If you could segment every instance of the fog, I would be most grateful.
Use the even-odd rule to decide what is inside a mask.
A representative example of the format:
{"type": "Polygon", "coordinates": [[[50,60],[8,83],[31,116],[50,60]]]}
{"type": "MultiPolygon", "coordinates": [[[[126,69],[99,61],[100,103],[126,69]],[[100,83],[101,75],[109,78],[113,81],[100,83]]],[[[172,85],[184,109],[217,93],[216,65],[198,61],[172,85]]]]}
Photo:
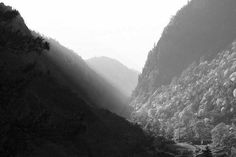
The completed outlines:
{"type": "Polygon", "coordinates": [[[167,0],[163,1],[159,0],[138,1],[132,0],[121,0],[117,1],[113,0],[102,0],[98,1],[94,0],[78,1],[73,0],[61,1],[51,0],[49,1],[45,0],[37,1],[23,0],[19,1],[11,0],[2,0],[7,4],[19,10],[29,28],[56,39],[65,46],[72,49],[85,59],[97,56],[107,56],[119,60],[125,65],[141,72],[142,68],[144,65],[148,52],[158,40],[164,28],[172,17],[180,7],[186,4],[187,0],[167,0]]]}

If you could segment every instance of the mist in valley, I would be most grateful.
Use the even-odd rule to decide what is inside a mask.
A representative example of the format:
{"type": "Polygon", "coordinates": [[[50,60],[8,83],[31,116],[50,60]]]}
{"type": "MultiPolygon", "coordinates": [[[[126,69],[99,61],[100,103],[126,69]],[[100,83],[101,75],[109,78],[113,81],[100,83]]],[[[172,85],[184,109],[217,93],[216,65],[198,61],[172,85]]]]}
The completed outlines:
{"type": "MultiPolygon", "coordinates": [[[[81,23],[87,36],[80,36],[75,32],[81,31],[81,27],[74,31],[74,35],[63,41],[59,34],[58,39],[38,30],[31,29],[28,25],[34,25],[29,22],[30,18],[26,20],[21,11],[25,14],[27,11],[17,10],[17,6],[22,7],[23,5],[16,2],[0,3],[0,156],[7,157],[50,157],[54,156],[69,157],[184,157],[236,157],[236,31],[235,10],[236,4],[235,0],[192,0],[169,3],[158,1],[151,3],[164,6],[159,12],[149,11],[153,6],[147,2],[118,2],[117,6],[125,9],[118,12],[113,5],[108,2],[102,1],[97,5],[102,7],[106,3],[111,7],[97,12],[103,25],[98,24],[92,25],[96,32],[86,30],[91,27],[92,16],[85,14],[81,20],[87,19],[91,21],[87,23],[81,23]],[[159,32],[156,38],[152,38],[154,33],[146,30],[147,36],[143,36],[144,30],[155,27],[159,32]],[[140,15],[149,15],[154,12],[158,18],[150,21],[140,15]],[[121,19],[116,17],[119,23],[113,23],[115,18],[105,19],[114,15],[125,18],[122,24],[121,19]],[[117,26],[131,26],[120,34],[121,29],[117,32],[117,26]],[[75,51],[78,47],[77,42],[87,51],[75,51]],[[140,22],[144,25],[142,29],[132,27],[140,22]],[[84,41],[91,40],[91,45],[80,43],[84,38],[84,41]],[[99,47],[105,40],[108,49],[99,47]],[[146,49],[149,42],[152,46],[145,52],[139,53],[146,49]],[[109,9],[112,15],[102,14],[109,9]],[[127,8],[136,12],[136,16],[129,12],[127,8]],[[138,4],[133,9],[131,4],[138,4]],[[169,10],[164,8],[169,5],[169,10]],[[171,19],[169,14],[174,14],[171,19]],[[135,20],[140,16],[140,21],[135,20]],[[109,33],[109,28],[114,31],[109,33]],[[117,43],[120,47],[113,46],[117,43]],[[65,40],[68,41],[65,47],[65,40]],[[164,26],[164,21],[168,21],[164,26]],[[153,40],[154,44],[149,41],[153,40]]],[[[56,13],[62,4],[58,2],[58,6],[51,6],[51,12],[56,13]]],[[[80,19],[75,19],[70,25],[78,26],[80,19]]],[[[69,14],[74,6],[70,8],[64,8],[65,15],[69,14]]],[[[55,30],[63,25],[63,18],[58,26],[54,25],[55,30]]],[[[62,34],[69,30],[66,26],[63,32],[55,31],[62,34]]],[[[86,6],[87,2],[77,2],[86,6]]],[[[67,5],[76,3],[69,1],[67,5]]],[[[52,16],[48,14],[45,20],[52,16]]],[[[48,11],[46,6],[44,14],[48,11]]],[[[72,14],[67,20],[71,20],[72,14]]]]}

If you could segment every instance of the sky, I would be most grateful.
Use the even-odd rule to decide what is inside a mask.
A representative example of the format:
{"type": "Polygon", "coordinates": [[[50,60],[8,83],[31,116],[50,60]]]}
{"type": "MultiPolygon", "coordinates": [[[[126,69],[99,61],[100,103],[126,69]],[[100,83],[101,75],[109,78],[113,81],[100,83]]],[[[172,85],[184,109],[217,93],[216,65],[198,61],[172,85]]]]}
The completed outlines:
{"type": "Polygon", "coordinates": [[[186,4],[188,0],[65,0],[42,0],[38,1],[34,0],[2,0],[5,4],[10,5],[15,9],[17,9],[23,17],[28,27],[32,30],[44,35],[55,39],[65,46],[73,50],[80,55],[83,59],[87,59],[93,57],[105,56],[116,59],[125,65],[140,72],[141,72],[147,58],[148,53],[158,41],[164,28],[168,23],[170,19],[182,6],[186,4]]]}

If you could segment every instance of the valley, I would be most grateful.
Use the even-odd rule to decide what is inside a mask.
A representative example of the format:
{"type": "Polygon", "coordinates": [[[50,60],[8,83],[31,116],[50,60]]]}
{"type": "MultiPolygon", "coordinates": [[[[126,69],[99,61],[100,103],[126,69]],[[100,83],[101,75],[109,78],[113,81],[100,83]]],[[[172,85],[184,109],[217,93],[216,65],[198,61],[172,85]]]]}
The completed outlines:
{"type": "Polygon", "coordinates": [[[28,28],[20,12],[5,4],[0,2],[0,152],[0,156],[9,157],[111,157],[236,157],[236,21],[235,0],[191,0],[173,16],[169,23],[165,28],[159,40],[149,52],[144,66],[141,73],[131,69],[114,59],[107,57],[97,57],[85,60],[76,52],[64,46],[55,39],[42,35],[28,28]]]}

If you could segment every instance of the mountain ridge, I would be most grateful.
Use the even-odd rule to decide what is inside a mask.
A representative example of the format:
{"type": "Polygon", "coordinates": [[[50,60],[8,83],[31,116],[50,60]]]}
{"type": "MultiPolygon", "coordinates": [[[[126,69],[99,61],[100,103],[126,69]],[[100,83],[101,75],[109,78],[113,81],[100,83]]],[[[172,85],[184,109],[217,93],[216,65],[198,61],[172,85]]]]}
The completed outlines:
{"type": "Polygon", "coordinates": [[[217,53],[223,51],[225,47],[235,39],[236,33],[236,23],[234,19],[236,12],[234,11],[235,1],[231,0],[222,1],[218,0],[210,1],[212,0],[192,0],[176,13],[164,30],[161,37],[152,50],[151,49],[141,75],[138,86],[134,92],[134,96],[143,91],[143,94],[154,92],[159,86],[169,84],[174,77],[180,75],[182,71],[195,61],[199,62],[200,58],[204,56],[207,61],[213,59],[217,53]]]}
{"type": "Polygon", "coordinates": [[[99,74],[101,75],[114,86],[127,96],[130,97],[132,92],[136,86],[137,85],[138,77],[138,72],[127,67],[123,64],[115,59],[114,59],[107,57],[102,56],[100,57],[94,57],[86,60],[87,64],[99,74]]]}
{"type": "Polygon", "coordinates": [[[0,13],[0,30],[1,34],[0,39],[0,78],[0,133],[0,156],[42,156],[46,157],[57,156],[81,156],[85,157],[92,156],[114,156],[118,157],[123,156],[154,156],[157,152],[152,147],[152,141],[139,127],[132,124],[123,118],[103,108],[111,106],[110,110],[115,109],[118,98],[112,96],[112,92],[110,95],[115,101],[108,100],[105,94],[114,91],[108,88],[100,89],[107,84],[95,74],[91,70],[87,70],[87,65],[82,61],[74,65],[66,62],[71,59],[80,60],[77,54],[75,59],[73,54],[69,53],[67,57],[63,59],[65,52],[69,51],[48,39],[43,39],[42,37],[30,32],[27,28],[15,27],[14,20],[20,14],[12,10],[8,12],[1,12],[5,5],[1,2],[0,13]],[[71,70],[75,72],[77,67],[77,77],[81,82],[81,86],[75,82],[70,82],[75,80],[68,74],[66,70],[71,70]],[[59,58],[49,58],[48,55],[56,56],[59,58]],[[97,81],[102,84],[98,84],[89,81],[97,81]],[[31,33],[24,33],[25,30],[31,33]],[[90,92],[94,92],[89,95],[90,92]],[[73,69],[68,68],[73,67],[73,69]],[[109,103],[114,102],[114,104],[109,103]]]}
{"type": "Polygon", "coordinates": [[[236,23],[234,19],[236,13],[235,11],[236,1],[230,0],[223,1],[217,0],[192,0],[188,4],[178,11],[164,30],[160,39],[153,49],[149,52],[148,57],[142,72],[139,78],[138,84],[132,96],[131,105],[134,109],[132,116],[132,121],[139,124],[145,130],[157,136],[162,135],[169,139],[172,139],[178,142],[185,142],[200,145],[205,145],[209,144],[215,156],[221,153],[229,156],[233,153],[236,146],[236,127],[235,99],[236,95],[235,82],[235,55],[236,23]]]}

